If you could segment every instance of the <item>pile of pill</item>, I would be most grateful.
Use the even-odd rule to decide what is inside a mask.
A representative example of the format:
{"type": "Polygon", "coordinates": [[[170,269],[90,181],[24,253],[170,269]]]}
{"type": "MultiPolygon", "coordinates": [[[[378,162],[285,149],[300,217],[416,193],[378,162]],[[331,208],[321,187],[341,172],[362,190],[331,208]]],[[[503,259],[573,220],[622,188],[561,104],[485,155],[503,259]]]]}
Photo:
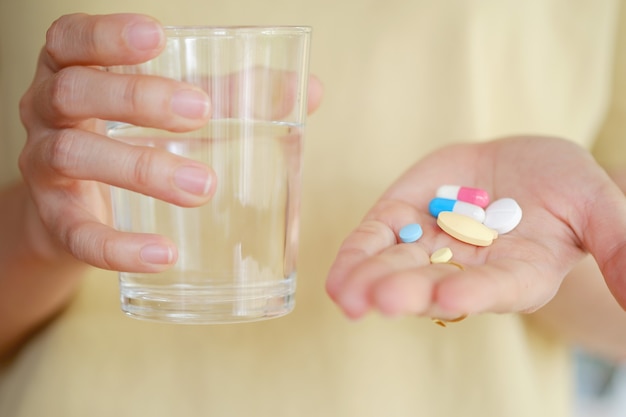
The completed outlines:
{"type": "MultiPolygon", "coordinates": [[[[443,231],[460,241],[477,246],[489,246],[501,234],[507,233],[514,229],[520,222],[522,217],[522,210],[516,201],[511,198],[502,198],[490,203],[489,193],[482,189],[451,185],[443,185],[437,189],[436,196],[429,202],[429,211],[437,220],[437,224],[443,231]]],[[[466,270],[464,266],[452,260],[453,256],[451,248],[446,247],[438,249],[431,254],[430,259],[431,264],[446,264],[455,266],[462,270],[466,270]]],[[[401,241],[405,243],[411,243],[420,239],[423,234],[421,224],[411,223],[401,228],[398,233],[401,241]]],[[[452,320],[445,320],[437,318],[432,318],[433,323],[443,327],[449,323],[461,321],[466,318],[466,314],[452,320]]]]}
{"type": "Polygon", "coordinates": [[[522,217],[522,210],[516,201],[511,198],[502,198],[490,203],[489,194],[484,190],[468,187],[445,185],[438,188],[436,195],[429,204],[429,212],[435,217],[440,228],[451,236],[461,241],[478,246],[490,246],[498,235],[508,233],[518,225],[522,217]]]}
{"type": "MultiPolygon", "coordinates": [[[[445,232],[460,241],[477,246],[489,246],[501,234],[508,233],[518,225],[522,217],[522,210],[516,201],[511,198],[502,198],[490,203],[489,194],[484,190],[475,188],[452,185],[443,185],[437,189],[436,197],[431,200],[429,206],[429,213],[437,218],[437,224],[445,232]]],[[[409,243],[417,241],[423,234],[421,226],[416,223],[405,225],[399,232],[399,237],[402,242],[409,243]]]]}

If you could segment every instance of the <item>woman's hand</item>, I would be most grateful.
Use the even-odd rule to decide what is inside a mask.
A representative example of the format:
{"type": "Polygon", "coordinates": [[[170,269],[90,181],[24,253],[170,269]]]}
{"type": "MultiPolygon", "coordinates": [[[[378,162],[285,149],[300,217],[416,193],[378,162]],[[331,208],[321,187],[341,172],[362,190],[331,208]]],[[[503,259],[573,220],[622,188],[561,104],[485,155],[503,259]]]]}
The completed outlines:
{"type": "Polygon", "coordinates": [[[413,314],[449,319],[480,312],[533,312],[554,297],[567,273],[588,251],[595,257],[609,287],[622,306],[626,308],[626,197],[586,151],[567,141],[553,138],[517,137],[479,144],[450,146],[435,152],[417,163],[388,190],[341,247],[328,276],[327,291],[349,317],[358,318],[373,309],[390,316],[413,314]],[[455,184],[486,189],[493,200],[512,196],[523,209],[523,219],[516,229],[497,238],[490,247],[477,247],[455,240],[440,229],[428,211],[428,205],[438,187],[445,184],[455,184]],[[398,231],[408,223],[420,223],[424,231],[423,237],[415,243],[399,244],[398,231]],[[429,256],[440,247],[451,247],[454,261],[464,265],[464,271],[451,264],[430,264],[429,256]]]}
{"type": "MultiPolygon", "coordinates": [[[[180,206],[198,206],[209,200],[214,190],[215,180],[212,170],[203,164],[156,149],[132,146],[107,138],[104,133],[103,120],[113,120],[173,131],[189,131],[202,127],[211,116],[211,101],[209,95],[198,87],[168,79],[141,75],[122,75],[103,71],[100,67],[144,62],[158,55],[165,45],[165,36],[160,23],[146,16],[129,14],[97,16],[78,14],[60,17],[48,30],[46,44],[41,53],[34,81],[21,101],[21,116],[29,136],[20,157],[20,168],[46,232],[39,245],[50,251],[67,250],[78,259],[101,268],[128,271],[154,272],[168,268],[177,260],[176,246],[164,236],[122,233],[111,228],[108,185],[130,189],[180,206]]],[[[321,85],[316,78],[310,78],[309,112],[317,107],[321,98],[321,85]]]]}

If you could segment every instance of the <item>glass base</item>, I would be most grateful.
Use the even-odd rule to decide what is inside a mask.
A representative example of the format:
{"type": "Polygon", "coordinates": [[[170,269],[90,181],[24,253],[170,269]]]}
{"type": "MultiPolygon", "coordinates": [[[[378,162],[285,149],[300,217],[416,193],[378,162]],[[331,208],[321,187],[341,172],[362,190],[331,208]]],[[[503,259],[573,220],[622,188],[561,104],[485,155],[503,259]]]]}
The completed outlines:
{"type": "Polygon", "coordinates": [[[245,288],[210,288],[194,286],[156,287],[137,287],[122,283],[121,288],[121,308],[125,314],[134,318],[153,321],[187,324],[204,324],[237,323],[249,322],[281,317],[291,312],[295,304],[295,280],[288,280],[272,286],[245,288]]]}

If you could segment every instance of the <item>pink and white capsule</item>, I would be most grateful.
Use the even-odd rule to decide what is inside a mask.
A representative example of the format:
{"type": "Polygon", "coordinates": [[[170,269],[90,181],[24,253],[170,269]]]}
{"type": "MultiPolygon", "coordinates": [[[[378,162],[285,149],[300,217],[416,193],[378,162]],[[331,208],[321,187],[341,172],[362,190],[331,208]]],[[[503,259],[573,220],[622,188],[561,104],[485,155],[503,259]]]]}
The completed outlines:
{"type": "Polygon", "coordinates": [[[484,208],[488,206],[489,202],[489,196],[487,192],[481,189],[461,186],[453,185],[444,185],[437,188],[436,196],[442,198],[462,201],[479,206],[479,207],[484,208]]]}

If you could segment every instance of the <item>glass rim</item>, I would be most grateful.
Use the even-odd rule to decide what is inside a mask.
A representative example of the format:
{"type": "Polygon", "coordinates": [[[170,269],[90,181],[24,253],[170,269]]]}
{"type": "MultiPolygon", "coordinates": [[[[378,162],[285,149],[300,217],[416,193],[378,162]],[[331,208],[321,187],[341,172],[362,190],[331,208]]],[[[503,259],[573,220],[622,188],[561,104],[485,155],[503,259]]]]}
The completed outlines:
{"type": "Polygon", "coordinates": [[[163,28],[167,36],[181,37],[190,36],[225,36],[248,35],[304,35],[312,33],[312,27],[304,25],[224,25],[166,25],[163,28]]]}

